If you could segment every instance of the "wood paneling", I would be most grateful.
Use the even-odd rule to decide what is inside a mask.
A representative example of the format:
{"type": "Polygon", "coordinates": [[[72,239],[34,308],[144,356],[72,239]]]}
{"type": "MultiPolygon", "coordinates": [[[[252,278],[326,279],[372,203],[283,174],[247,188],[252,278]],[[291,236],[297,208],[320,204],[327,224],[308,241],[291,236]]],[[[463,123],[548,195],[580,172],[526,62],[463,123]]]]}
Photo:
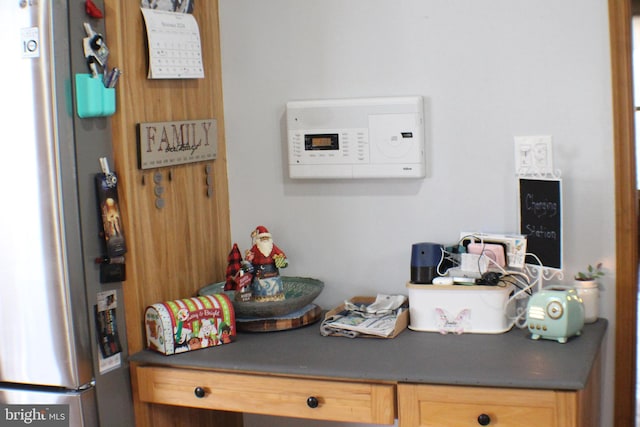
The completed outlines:
{"type": "Polygon", "coordinates": [[[631,35],[631,9],[629,0],[608,0],[609,10],[613,105],[616,206],[616,315],[615,388],[614,409],[616,426],[635,426],[636,335],[638,278],[638,222],[638,210],[636,198],[636,179],[633,94],[631,35]]]}
{"type": "Polygon", "coordinates": [[[114,144],[114,168],[119,174],[121,204],[128,247],[125,292],[130,349],[133,353],[143,348],[142,317],[146,305],[165,300],[193,296],[197,289],[215,280],[223,280],[226,267],[226,257],[230,249],[230,235],[223,111],[221,85],[217,1],[197,2],[195,14],[200,27],[206,79],[189,80],[148,80],[143,22],[138,1],[107,1],[107,32],[111,52],[110,65],[122,68],[124,73],[117,88],[117,111],[112,120],[114,144]],[[218,126],[218,158],[214,162],[189,164],[143,172],[138,169],[136,125],[142,122],[197,119],[216,118],[218,126]],[[161,174],[164,192],[165,208],[155,208],[154,175],[157,171],[161,174]],[[206,164],[212,165],[215,185],[214,197],[208,199],[205,169],[206,164]]]}
{"type": "MultiPolygon", "coordinates": [[[[214,0],[196,2],[194,14],[199,25],[202,47],[205,78],[192,80],[147,80],[147,51],[140,2],[128,0],[106,0],[105,5],[107,37],[110,54],[109,65],[121,68],[124,73],[117,86],[117,112],[112,118],[114,154],[113,168],[119,175],[119,194],[128,249],[126,256],[127,279],[124,285],[124,300],[129,351],[133,353],[144,348],[143,314],[146,306],[161,301],[193,296],[201,286],[224,279],[227,255],[230,249],[230,233],[219,35],[218,2],[214,0]],[[138,167],[136,131],[137,123],[197,119],[216,118],[218,128],[218,159],[207,163],[213,168],[214,196],[208,197],[204,162],[142,172],[138,167]],[[156,208],[154,172],[161,172],[165,207],[161,209],[156,208]]],[[[193,411],[154,407],[136,402],[137,425],[229,425],[241,425],[241,415],[219,414],[212,411],[193,411]]]]}

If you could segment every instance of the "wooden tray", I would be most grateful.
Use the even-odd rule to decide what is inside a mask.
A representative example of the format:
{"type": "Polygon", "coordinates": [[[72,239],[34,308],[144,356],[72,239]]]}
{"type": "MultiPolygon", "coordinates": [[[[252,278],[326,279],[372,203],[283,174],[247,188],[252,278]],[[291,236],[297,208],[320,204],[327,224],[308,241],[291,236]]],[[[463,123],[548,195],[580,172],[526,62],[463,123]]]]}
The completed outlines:
{"type": "Polygon", "coordinates": [[[322,314],[322,310],[317,304],[310,304],[297,311],[281,316],[265,318],[236,318],[236,327],[238,331],[249,332],[267,332],[287,330],[297,328],[314,323],[320,319],[322,314]]]}

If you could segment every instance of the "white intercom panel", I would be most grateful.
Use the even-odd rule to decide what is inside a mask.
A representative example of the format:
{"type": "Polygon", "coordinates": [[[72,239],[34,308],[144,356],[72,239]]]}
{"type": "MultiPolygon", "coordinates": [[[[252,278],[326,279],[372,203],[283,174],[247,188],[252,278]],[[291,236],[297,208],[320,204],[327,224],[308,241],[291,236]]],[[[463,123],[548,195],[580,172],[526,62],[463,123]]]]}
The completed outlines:
{"type": "Polygon", "coordinates": [[[422,96],[395,97],[296,101],[287,102],[287,117],[289,172],[290,178],[420,178],[425,176],[424,111],[422,96]]]}

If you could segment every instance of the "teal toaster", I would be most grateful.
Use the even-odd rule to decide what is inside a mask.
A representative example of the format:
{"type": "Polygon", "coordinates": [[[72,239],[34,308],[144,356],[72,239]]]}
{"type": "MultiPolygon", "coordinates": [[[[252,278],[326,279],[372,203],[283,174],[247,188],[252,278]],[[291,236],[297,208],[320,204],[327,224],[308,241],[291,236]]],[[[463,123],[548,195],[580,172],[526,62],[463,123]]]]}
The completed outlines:
{"type": "Polygon", "coordinates": [[[531,334],[531,338],[536,340],[541,338],[552,340],[556,340],[561,343],[566,343],[569,337],[581,334],[584,323],[584,308],[581,300],[574,289],[558,289],[550,288],[539,291],[530,297],[527,306],[527,327],[531,334]]]}

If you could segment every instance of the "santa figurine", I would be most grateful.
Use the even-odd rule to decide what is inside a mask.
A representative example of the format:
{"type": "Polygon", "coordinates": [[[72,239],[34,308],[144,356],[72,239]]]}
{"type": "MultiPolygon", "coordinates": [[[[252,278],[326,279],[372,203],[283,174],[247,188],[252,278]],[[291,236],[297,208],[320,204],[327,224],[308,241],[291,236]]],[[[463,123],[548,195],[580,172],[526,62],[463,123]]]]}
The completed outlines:
{"type": "Polygon", "coordinates": [[[273,243],[272,236],[265,226],[258,226],[251,234],[253,242],[253,247],[245,252],[245,259],[253,265],[254,271],[254,278],[251,286],[252,296],[255,301],[276,301],[285,299],[283,284],[279,274],[279,268],[285,268],[288,264],[285,253],[273,243]]]}

